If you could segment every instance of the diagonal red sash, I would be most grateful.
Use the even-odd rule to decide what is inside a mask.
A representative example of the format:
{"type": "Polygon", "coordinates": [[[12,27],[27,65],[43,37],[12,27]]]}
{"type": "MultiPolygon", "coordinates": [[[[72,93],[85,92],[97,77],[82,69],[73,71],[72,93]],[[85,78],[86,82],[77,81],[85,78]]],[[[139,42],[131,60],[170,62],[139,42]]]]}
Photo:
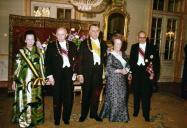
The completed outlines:
{"type": "Polygon", "coordinates": [[[65,49],[61,48],[61,53],[66,55],[67,57],[68,55],[68,51],[65,49]]]}
{"type": "Polygon", "coordinates": [[[139,49],[139,53],[142,57],[143,59],[145,55],[145,53],[140,47],[139,49]]]}

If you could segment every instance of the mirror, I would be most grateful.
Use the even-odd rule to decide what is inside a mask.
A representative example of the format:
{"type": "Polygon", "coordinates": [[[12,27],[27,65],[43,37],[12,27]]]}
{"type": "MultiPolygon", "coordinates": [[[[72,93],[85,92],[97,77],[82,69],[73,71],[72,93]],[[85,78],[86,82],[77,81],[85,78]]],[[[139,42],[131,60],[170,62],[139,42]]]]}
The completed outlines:
{"type": "Polygon", "coordinates": [[[116,33],[119,33],[124,34],[124,20],[125,18],[122,14],[118,13],[112,13],[108,18],[108,27],[107,36],[107,40],[111,40],[111,36],[116,33]]]}
{"type": "Polygon", "coordinates": [[[128,21],[129,17],[125,9],[124,5],[120,5],[122,6],[112,6],[107,9],[104,14],[104,40],[107,41],[111,39],[112,35],[116,33],[120,33],[124,35],[124,36],[127,41],[128,29],[128,21]]]}

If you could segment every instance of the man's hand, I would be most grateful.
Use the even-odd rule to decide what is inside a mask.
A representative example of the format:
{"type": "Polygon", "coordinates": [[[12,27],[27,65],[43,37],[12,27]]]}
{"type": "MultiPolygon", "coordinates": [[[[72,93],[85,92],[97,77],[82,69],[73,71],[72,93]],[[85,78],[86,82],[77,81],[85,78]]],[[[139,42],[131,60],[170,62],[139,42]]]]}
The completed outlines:
{"type": "Polygon", "coordinates": [[[75,81],[77,77],[77,75],[78,74],[74,73],[73,72],[72,81],[75,81]]]}
{"type": "Polygon", "coordinates": [[[77,75],[77,79],[81,84],[84,83],[84,79],[83,75],[77,75]]]}
{"type": "Polygon", "coordinates": [[[54,85],[55,83],[55,81],[52,75],[50,76],[48,76],[48,80],[47,84],[48,84],[54,85]],[[50,83],[48,83],[48,82],[49,82],[50,83]]]}
{"type": "Polygon", "coordinates": [[[12,86],[12,90],[16,91],[14,90],[16,90],[16,85],[15,81],[13,81],[12,86]]]}
{"type": "Polygon", "coordinates": [[[153,80],[154,78],[154,73],[151,73],[149,77],[150,80],[153,80]]]}

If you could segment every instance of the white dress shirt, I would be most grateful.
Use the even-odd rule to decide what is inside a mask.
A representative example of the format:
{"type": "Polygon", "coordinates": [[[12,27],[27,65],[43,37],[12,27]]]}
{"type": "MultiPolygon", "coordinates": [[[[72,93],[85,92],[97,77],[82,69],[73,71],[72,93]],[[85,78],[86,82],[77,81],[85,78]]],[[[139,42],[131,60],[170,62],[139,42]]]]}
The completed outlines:
{"type": "MultiPolygon", "coordinates": [[[[97,63],[100,65],[101,64],[101,60],[100,56],[93,52],[91,53],[93,53],[94,65],[97,63]]],[[[96,44],[100,49],[100,44],[99,39],[93,40],[95,39],[91,38],[91,43],[92,41],[96,43],[96,44]]]]}
{"type": "MultiPolygon", "coordinates": [[[[143,65],[144,67],[145,64],[144,57],[142,57],[138,52],[138,60],[137,65],[140,65],[138,66],[143,65]]],[[[147,42],[143,43],[139,43],[139,49],[140,47],[145,54],[146,43],[147,42]]]]}
{"type": "MultiPolygon", "coordinates": [[[[64,54],[62,54],[63,60],[63,67],[62,65],[63,68],[67,66],[68,67],[70,67],[70,64],[68,56],[64,54]]],[[[66,50],[67,50],[66,44],[65,40],[64,42],[59,42],[59,43],[61,47],[62,48],[66,50]]]]}

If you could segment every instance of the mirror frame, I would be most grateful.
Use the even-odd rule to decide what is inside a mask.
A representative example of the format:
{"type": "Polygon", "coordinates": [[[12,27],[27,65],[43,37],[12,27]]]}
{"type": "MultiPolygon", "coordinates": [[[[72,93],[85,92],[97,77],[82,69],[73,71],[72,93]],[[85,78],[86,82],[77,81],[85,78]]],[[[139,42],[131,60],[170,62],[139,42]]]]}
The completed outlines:
{"type": "Polygon", "coordinates": [[[110,15],[114,13],[118,13],[122,14],[125,18],[124,21],[125,19],[124,24],[124,36],[126,41],[127,41],[128,35],[128,28],[129,20],[129,16],[126,10],[125,5],[126,4],[120,5],[122,6],[112,4],[110,7],[108,7],[104,14],[104,40],[107,41],[108,26],[108,20],[110,15]]]}

